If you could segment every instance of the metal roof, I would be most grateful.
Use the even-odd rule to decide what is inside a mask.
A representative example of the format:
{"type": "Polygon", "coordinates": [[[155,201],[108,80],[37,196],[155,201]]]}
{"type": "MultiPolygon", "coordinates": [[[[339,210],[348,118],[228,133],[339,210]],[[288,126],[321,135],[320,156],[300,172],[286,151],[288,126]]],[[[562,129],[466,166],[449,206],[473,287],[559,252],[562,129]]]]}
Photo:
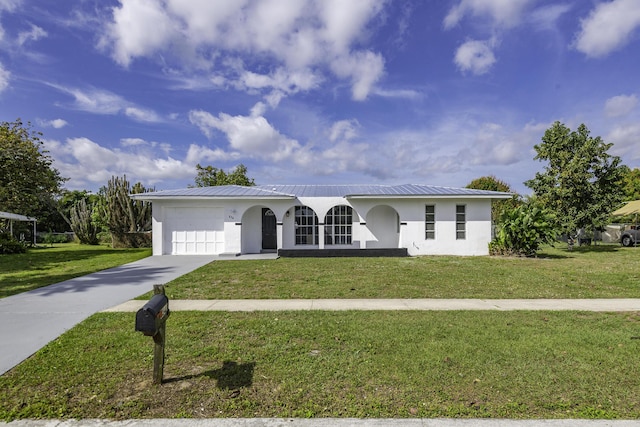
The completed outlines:
{"type": "Polygon", "coordinates": [[[422,185],[407,184],[403,185],[265,185],[248,187],[232,185],[225,186],[200,187],[175,190],[170,190],[131,195],[133,198],[147,200],[181,198],[247,198],[258,199],[265,198],[269,199],[307,197],[325,197],[370,198],[395,197],[401,198],[412,197],[455,197],[508,198],[512,196],[510,193],[471,189],[422,185]]]}
{"type": "Polygon", "coordinates": [[[4,219],[8,219],[18,221],[36,221],[36,218],[34,218],[22,215],[10,213],[8,212],[0,212],[0,218],[4,219]]]}

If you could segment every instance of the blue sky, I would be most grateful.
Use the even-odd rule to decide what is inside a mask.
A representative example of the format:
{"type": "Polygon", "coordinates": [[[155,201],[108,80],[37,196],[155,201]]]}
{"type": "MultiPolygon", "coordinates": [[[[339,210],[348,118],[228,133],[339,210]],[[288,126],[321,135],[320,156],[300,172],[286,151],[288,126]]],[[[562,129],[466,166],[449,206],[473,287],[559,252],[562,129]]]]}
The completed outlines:
{"type": "Polygon", "coordinates": [[[640,0],[584,0],[562,1],[524,0],[448,0],[384,1],[368,0],[184,0],[58,1],[0,0],[0,121],[29,120],[40,131],[56,167],[68,180],[65,188],[96,190],[115,174],[160,190],[181,188],[194,183],[196,163],[229,169],[243,162],[258,184],[414,183],[462,187],[478,176],[494,175],[522,193],[529,193],[523,184],[545,165],[535,160],[533,147],[556,119],[573,129],[584,122],[594,136],[601,136],[630,168],[640,167],[640,0]]]}

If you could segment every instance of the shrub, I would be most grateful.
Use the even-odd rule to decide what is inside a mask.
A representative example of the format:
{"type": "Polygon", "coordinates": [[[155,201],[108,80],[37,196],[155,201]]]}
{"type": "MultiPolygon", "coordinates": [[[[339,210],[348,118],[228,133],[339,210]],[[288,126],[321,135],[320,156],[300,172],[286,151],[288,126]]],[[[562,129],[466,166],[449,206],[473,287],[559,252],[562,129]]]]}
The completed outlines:
{"type": "Polygon", "coordinates": [[[8,233],[0,233],[0,254],[7,254],[22,253],[26,252],[26,246],[21,243],[15,239],[8,233]]]}
{"type": "Polygon", "coordinates": [[[541,245],[547,243],[551,244],[555,242],[558,233],[554,225],[553,216],[550,212],[540,207],[533,201],[529,201],[511,209],[505,210],[502,214],[498,223],[496,237],[489,245],[489,251],[491,255],[521,256],[533,256],[539,250],[541,245]]]}

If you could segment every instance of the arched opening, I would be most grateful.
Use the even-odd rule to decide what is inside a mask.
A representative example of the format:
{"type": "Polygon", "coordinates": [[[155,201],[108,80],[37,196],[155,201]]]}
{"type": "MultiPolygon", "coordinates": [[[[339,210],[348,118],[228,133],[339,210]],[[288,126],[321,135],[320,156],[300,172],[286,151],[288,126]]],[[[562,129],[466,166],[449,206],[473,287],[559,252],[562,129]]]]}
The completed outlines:
{"type": "Polygon", "coordinates": [[[250,208],[245,211],[242,217],[241,225],[241,239],[242,243],[241,252],[246,254],[251,253],[271,252],[277,250],[277,219],[273,210],[266,206],[258,205],[250,208]]]}
{"type": "Polygon", "coordinates": [[[367,239],[366,248],[398,248],[400,235],[400,222],[399,215],[395,209],[386,205],[379,205],[371,209],[368,213],[366,219],[367,228],[371,234],[370,239],[367,239]]]}
{"type": "Polygon", "coordinates": [[[324,245],[352,245],[353,218],[353,210],[350,206],[342,205],[332,207],[325,216],[324,235],[324,245]]]}
{"type": "Polygon", "coordinates": [[[295,245],[318,245],[318,219],[316,214],[313,209],[307,206],[296,206],[295,209],[294,219],[295,237],[295,245]]]}

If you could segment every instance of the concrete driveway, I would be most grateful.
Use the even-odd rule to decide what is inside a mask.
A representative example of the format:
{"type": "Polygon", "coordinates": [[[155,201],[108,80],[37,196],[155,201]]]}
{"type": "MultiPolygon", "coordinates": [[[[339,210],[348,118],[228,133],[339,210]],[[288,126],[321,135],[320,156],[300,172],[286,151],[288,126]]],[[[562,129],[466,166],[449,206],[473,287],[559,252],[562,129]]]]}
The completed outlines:
{"type": "Polygon", "coordinates": [[[0,299],[0,366],[0,375],[17,365],[48,343],[93,314],[129,300],[151,290],[154,284],[163,284],[217,259],[213,256],[151,256],[138,261],[9,297],[0,299]]]}

